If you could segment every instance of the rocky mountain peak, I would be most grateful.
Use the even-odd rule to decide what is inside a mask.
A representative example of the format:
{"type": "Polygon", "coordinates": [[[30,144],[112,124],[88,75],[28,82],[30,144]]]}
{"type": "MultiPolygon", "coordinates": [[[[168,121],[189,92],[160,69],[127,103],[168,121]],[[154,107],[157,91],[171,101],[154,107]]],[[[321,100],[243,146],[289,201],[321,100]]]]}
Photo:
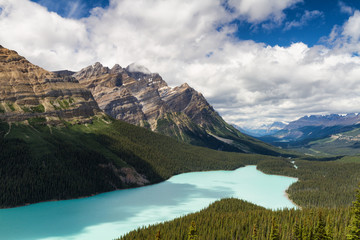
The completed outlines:
{"type": "Polygon", "coordinates": [[[74,75],[80,83],[88,87],[92,92],[101,109],[115,118],[127,121],[127,122],[139,125],[148,125],[154,131],[157,127],[157,121],[163,118],[168,113],[181,113],[186,115],[197,124],[203,125],[206,120],[205,115],[217,115],[202,95],[185,83],[178,87],[173,88],[169,87],[159,74],[150,72],[147,68],[136,63],[132,63],[123,70],[118,64],[114,66],[109,73],[105,73],[101,75],[93,75],[89,78],[85,73],[89,67],[84,69],[74,75]],[[118,78],[122,80],[122,84],[112,85],[109,83],[118,78]]]}
{"type": "Polygon", "coordinates": [[[113,73],[123,73],[124,71],[124,70],[119,64],[115,64],[111,69],[110,72],[113,73]]]}
{"type": "Polygon", "coordinates": [[[68,120],[77,120],[81,121],[94,115],[99,109],[91,94],[87,89],[83,88],[75,78],[68,76],[62,76],[58,74],[47,71],[31,63],[14,51],[4,48],[0,48],[0,119],[8,121],[21,121],[33,118],[45,117],[47,121],[58,121],[60,118],[68,120]]]}
{"type": "Polygon", "coordinates": [[[74,77],[79,77],[90,78],[96,76],[101,76],[101,75],[110,73],[110,69],[108,67],[104,67],[101,63],[97,62],[96,63],[83,69],[78,72],[74,74],[74,77]]]}
{"type": "Polygon", "coordinates": [[[159,74],[150,72],[147,68],[134,62],[124,69],[117,65],[112,68],[109,73],[105,73],[101,75],[93,75],[89,78],[82,72],[87,72],[82,70],[74,75],[80,83],[88,88],[92,93],[100,108],[109,115],[117,119],[122,120],[135,125],[146,127],[154,131],[165,134],[186,142],[217,149],[246,152],[260,151],[273,152],[266,147],[259,147],[252,139],[248,139],[234,128],[227,124],[205,99],[203,95],[185,83],[178,87],[173,88],[169,87],[159,74]],[[236,144],[234,139],[240,139],[236,144]],[[229,146],[234,143],[237,146],[229,146]]]}
{"type": "Polygon", "coordinates": [[[180,88],[192,88],[187,84],[189,83],[185,83],[181,85],[180,84],[180,88]]]}

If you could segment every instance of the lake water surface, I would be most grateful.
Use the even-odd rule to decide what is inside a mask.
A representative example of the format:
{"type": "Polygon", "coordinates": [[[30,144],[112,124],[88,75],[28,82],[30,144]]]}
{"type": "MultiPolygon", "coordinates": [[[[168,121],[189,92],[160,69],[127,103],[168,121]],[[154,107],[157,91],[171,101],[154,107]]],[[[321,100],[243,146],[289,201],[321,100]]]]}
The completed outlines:
{"type": "Polygon", "coordinates": [[[195,172],[177,175],[162,183],[139,188],[116,191],[82,199],[40,203],[18,208],[0,210],[0,239],[33,240],[54,240],[67,239],[72,240],[113,239],[141,226],[173,219],[180,216],[200,210],[216,200],[228,197],[240,198],[268,208],[276,209],[286,207],[290,208],[295,207],[292,202],[287,199],[284,192],[291,184],[297,181],[297,179],[279,176],[267,175],[257,170],[255,166],[249,166],[232,171],[195,172]]]}

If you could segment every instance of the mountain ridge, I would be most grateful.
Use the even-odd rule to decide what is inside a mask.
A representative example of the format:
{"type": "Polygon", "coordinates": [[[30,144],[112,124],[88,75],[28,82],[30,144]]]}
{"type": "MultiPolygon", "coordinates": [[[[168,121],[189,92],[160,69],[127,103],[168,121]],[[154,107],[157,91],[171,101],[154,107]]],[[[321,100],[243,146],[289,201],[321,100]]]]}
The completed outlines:
{"type": "Polygon", "coordinates": [[[173,88],[168,86],[167,84],[158,73],[152,73],[145,67],[140,65],[132,64],[124,68],[117,64],[110,68],[104,66],[98,62],[87,67],[72,75],[85,87],[91,91],[100,108],[107,114],[117,119],[125,121],[132,124],[151,129],[153,131],[174,137],[179,140],[196,145],[209,147],[218,150],[233,151],[251,153],[263,153],[273,155],[280,155],[277,149],[269,145],[264,144],[257,140],[241,133],[233,127],[225,122],[221,117],[207,101],[203,95],[192,88],[186,83],[173,88]]]}
{"type": "Polygon", "coordinates": [[[312,115],[305,116],[291,122],[282,129],[270,135],[263,136],[258,138],[261,140],[280,147],[293,150],[311,155],[339,155],[337,156],[360,154],[359,145],[360,134],[359,129],[360,114],[356,113],[349,113],[347,114],[312,115]]]}

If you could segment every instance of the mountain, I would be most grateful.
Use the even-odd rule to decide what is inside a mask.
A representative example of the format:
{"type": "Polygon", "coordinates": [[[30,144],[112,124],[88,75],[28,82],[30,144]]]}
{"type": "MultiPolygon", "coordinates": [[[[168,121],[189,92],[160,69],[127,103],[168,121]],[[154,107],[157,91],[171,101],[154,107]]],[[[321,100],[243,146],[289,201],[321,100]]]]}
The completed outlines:
{"type": "Polygon", "coordinates": [[[347,155],[358,154],[360,153],[358,145],[360,135],[357,134],[360,121],[360,114],[355,113],[341,115],[337,114],[323,115],[317,115],[305,116],[295,121],[291,122],[281,130],[271,135],[265,136],[258,138],[274,145],[303,152],[303,153],[321,155],[347,155]]]}
{"type": "Polygon", "coordinates": [[[36,118],[39,120],[56,123],[61,120],[80,122],[86,121],[92,116],[96,115],[100,110],[90,91],[82,87],[75,78],[68,76],[62,76],[45,70],[32,64],[23,57],[12,51],[0,46],[0,119],[7,121],[22,121],[36,118]]]}
{"type": "Polygon", "coordinates": [[[347,114],[343,114],[317,115],[313,115],[301,117],[300,119],[291,122],[283,129],[296,129],[307,126],[322,126],[326,127],[335,126],[345,126],[354,125],[360,123],[360,115],[357,113],[351,113],[347,114]]]}
{"type": "MultiPolygon", "coordinates": [[[[224,169],[233,169],[246,165],[273,158],[268,156],[217,151],[187,144],[177,140],[125,122],[116,120],[101,112],[91,92],[82,85],[73,77],[71,72],[63,71],[54,74],[34,65],[13,51],[0,47],[0,167],[0,208],[17,206],[44,201],[77,198],[113,190],[146,185],[162,181],[176,174],[185,172],[224,169]]],[[[117,66],[99,80],[99,87],[116,86],[119,81],[128,82],[131,90],[142,85],[134,83],[134,77],[140,77],[146,73],[131,72],[131,66],[121,74],[117,71],[123,71],[117,66]]],[[[144,89],[144,98],[149,100],[148,105],[141,105],[139,113],[144,114],[146,121],[160,112],[158,108],[152,108],[151,99],[157,101],[149,87],[144,89]]],[[[185,85],[179,88],[201,98],[185,85]]],[[[194,119],[201,118],[201,114],[193,113],[194,119]]],[[[83,85],[87,80],[91,84],[92,78],[82,81],[83,85]]],[[[106,72],[107,69],[92,67],[106,72]]],[[[157,76],[159,84],[163,84],[157,76]]],[[[164,103],[164,110],[168,107],[164,103]]],[[[91,68],[88,74],[92,75],[91,68]]],[[[133,95],[128,94],[131,100],[133,95]]]]}
{"type": "Polygon", "coordinates": [[[198,92],[185,83],[180,86],[173,88],[169,87],[159,74],[150,72],[146,67],[136,64],[132,64],[125,68],[117,64],[111,68],[105,67],[99,63],[95,63],[94,65],[86,67],[73,75],[81,84],[91,91],[100,108],[106,113],[116,119],[123,120],[129,123],[151,129],[153,131],[167,135],[191,144],[208,147],[213,149],[220,150],[253,153],[259,153],[273,155],[280,155],[277,149],[253,138],[245,135],[241,133],[236,129],[225,122],[221,117],[207,101],[202,94],[198,92]]]}
{"type": "Polygon", "coordinates": [[[235,126],[239,131],[248,135],[255,137],[260,137],[268,135],[272,135],[285,128],[286,125],[287,127],[287,123],[281,122],[275,122],[271,124],[265,124],[261,126],[258,128],[250,128],[235,126]]]}
{"type": "Polygon", "coordinates": [[[281,130],[277,132],[264,137],[264,139],[270,139],[271,137],[274,139],[278,139],[278,141],[296,141],[305,139],[322,137],[322,135],[330,133],[320,130],[329,129],[338,129],[347,126],[355,125],[360,123],[360,115],[356,113],[349,113],[351,114],[338,115],[340,114],[320,115],[316,115],[306,116],[302,117],[297,120],[291,122],[287,125],[281,130]]]}

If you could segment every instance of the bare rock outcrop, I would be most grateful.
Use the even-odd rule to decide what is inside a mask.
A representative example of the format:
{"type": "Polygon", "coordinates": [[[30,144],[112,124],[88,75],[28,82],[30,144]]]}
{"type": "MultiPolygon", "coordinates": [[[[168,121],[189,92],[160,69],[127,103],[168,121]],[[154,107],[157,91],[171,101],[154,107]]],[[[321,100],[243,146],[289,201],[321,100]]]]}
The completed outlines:
{"type": "Polygon", "coordinates": [[[150,72],[147,68],[134,64],[132,64],[125,68],[116,65],[112,68],[104,67],[99,62],[93,65],[85,68],[73,75],[81,84],[90,89],[100,108],[108,114],[114,117],[136,125],[147,126],[154,130],[158,130],[158,120],[166,118],[166,114],[172,114],[172,118],[176,118],[177,115],[171,113],[183,113],[188,119],[201,126],[208,126],[208,116],[220,117],[208,103],[205,98],[199,93],[186,84],[173,88],[169,87],[159,74],[150,72]]]}
{"type": "Polygon", "coordinates": [[[100,111],[90,91],[82,86],[75,78],[62,74],[58,74],[47,71],[31,63],[15,51],[9,50],[0,46],[0,119],[8,121],[23,121],[32,118],[41,117],[54,122],[58,121],[62,119],[69,121],[86,121],[100,111]]]}

